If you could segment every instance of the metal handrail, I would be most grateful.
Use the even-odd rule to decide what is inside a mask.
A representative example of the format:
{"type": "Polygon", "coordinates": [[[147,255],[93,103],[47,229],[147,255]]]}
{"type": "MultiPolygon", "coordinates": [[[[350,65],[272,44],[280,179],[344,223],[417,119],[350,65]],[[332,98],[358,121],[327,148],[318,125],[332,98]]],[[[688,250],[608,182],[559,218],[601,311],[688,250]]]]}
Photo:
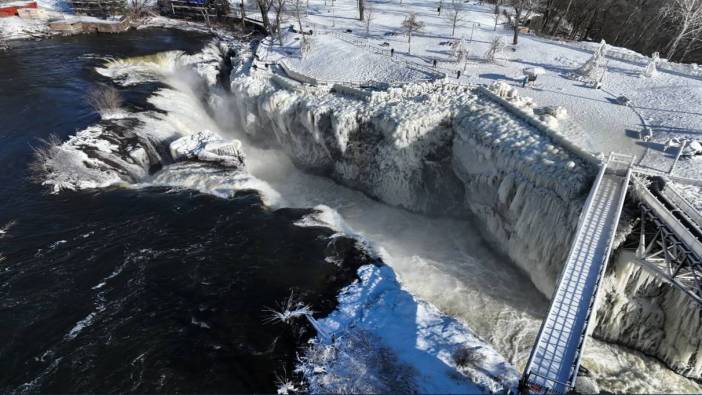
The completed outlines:
{"type": "MultiPolygon", "coordinates": [[[[617,197],[617,206],[613,218],[619,218],[622,212],[635,157],[615,153],[611,153],[608,159],[602,164],[597,177],[580,215],[576,232],[566,261],[566,265],[560,273],[558,282],[553,294],[547,315],[541,325],[534,347],[531,351],[522,380],[526,386],[530,384],[529,380],[530,374],[543,378],[548,382],[563,385],[566,391],[573,387],[580,365],[580,359],[587,340],[587,334],[592,324],[591,316],[593,311],[597,311],[597,298],[602,277],[605,272],[616,234],[616,227],[611,230],[611,234],[607,235],[608,238],[605,251],[601,259],[592,292],[591,298],[588,304],[584,322],[583,331],[578,334],[578,342],[574,356],[573,364],[569,370],[569,382],[563,383],[553,378],[538,374],[532,371],[536,353],[542,344],[545,328],[556,306],[554,302],[556,299],[565,279],[564,276],[576,250],[585,225],[585,219],[594,204],[594,199],[600,191],[602,182],[610,164],[618,162],[627,164],[627,169],[622,188],[617,197]]],[[[569,336],[575,336],[576,332],[571,332],[569,336]]],[[[570,337],[567,342],[574,340],[570,337]]]]}
{"type": "MultiPolygon", "coordinates": [[[[595,181],[581,212],[579,217],[575,235],[568,255],[566,259],[566,265],[568,263],[575,252],[575,242],[585,224],[585,218],[600,187],[607,167],[607,162],[602,163],[595,181]]],[[[526,377],[530,374],[536,374],[531,371],[534,357],[538,347],[541,343],[545,326],[548,318],[555,307],[553,302],[551,303],[545,318],[542,322],[540,329],[526,365],[524,376],[526,377]]],[[[566,267],[564,267],[560,274],[555,288],[551,297],[551,301],[555,300],[560,286],[564,279],[564,275],[566,271],[566,267]]]]}
{"type": "MultiPolygon", "coordinates": [[[[578,350],[578,354],[576,357],[576,363],[573,375],[577,375],[580,365],[580,355],[586,344],[587,340],[587,334],[592,323],[590,317],[593,311],[596,312],[598,308],[597,294],[598,294],[601,280],[607,266],[616,234],[616,226],[610,235],[607,248],[603,257],[603,261],[599,270],[596,283],[593,292],[593,298],[591,307],[588,312],[586,319],[585,329],[583,333],[584,338],[583,338],[581,346],[578,350]]],[[[620,193],[618,201],[619,203],[615,214],[615,218],[619,218],[622,212],[633,168],[633,164],[636,158],[632,155],[627,171],[624,182],[624,185],[620,193]]],[[[610,160],[614,157],[610,154],[610,160]]]]}

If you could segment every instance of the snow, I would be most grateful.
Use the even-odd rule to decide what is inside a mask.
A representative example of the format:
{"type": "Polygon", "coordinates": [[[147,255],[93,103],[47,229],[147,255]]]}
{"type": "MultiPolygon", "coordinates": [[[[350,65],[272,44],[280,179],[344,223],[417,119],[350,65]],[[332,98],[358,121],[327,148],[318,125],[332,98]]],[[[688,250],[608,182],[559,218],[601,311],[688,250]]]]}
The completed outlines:
{"type": "Polygon", "coordinates": [[[392,83],[425,80],[431,78],[430,74],[420,70],[408,68],[406,64],[392,61],[389,56],[360,49],[357,45],[364,45],[362,40],[349,36],[345,36],[340,33],[334,34],[325,34],[321,32],[308,38],[311,42],[309,50],[302,56],[296,51],[296,56],[288,56],[289,49],[299,45],[300,35],[286,32],[285,37],[286,41],[281,48],[276,40],[269,37],[263,41],[258,53],[261,58],[261,62],[281,62],[291,70],[310,76],[319,81],[328,82],[344,82],[363,83],[371,81],[379,81],[392,83]],[[350,41],[356,40],[356,46],[350,41]]]}
{"type": "Polygon", "coordinates": [[[237,140],[226,141],[211,131],[203,131],[191,135],[185,136],[170,143],[170,151],[173,160],[178,161],[196,159],[202,161],[215,162],[227,167],[244,168],[244,158],[241,149],[241,142],[237,140]]]}
{"type": "Polygon", "coordinates": [[[31,37],[44,35],[49,33],[48,25],[44,22],[39,20],[25,19],[15,16],[5,17],[0,18],[0,40],[5,39],[9,40],[31,38],[31,37]]]}
{"type": "MultiPolygon", "coordinates": [[[[511,32],[500,27],[495,31],[492,5],[467,2],[466,22],[460,23],[453,38],[449,21],[436,14],[436,3],[421,0],[368,2],[375,10],[369,34],[365,34],[365,22],[359,21],[355,0],[340,0],[334,1],[310,0],[308,17],[303,17],[304,30],[314,30],[315,40],[309,62],[300,59],[298,34],[286,34],[285,51],[268,49],[258,54],[265,60],[279,60],[281,56],[298,71],[312,78],[354,81],[368,79],[368,70],[375,70],[373,79],[389,82],[405,79],[388,56],[377,54],[394,48],[394,61],[405,61],[430,69],[434,60],[438,62],[437,70],[446,74],[451,81],[463,84],[488,84],[497,80],[513,86],[525,97],[530,97],[540,106],[563,106],[577,127],[566,127],[563,133],[585,149],[607,154],[612,151],[637,156],[641,167],[667,173],[671,168],[675,153],[661,151],[663,143],[671,137],[686,137],[697,139],[702,128],[702,115],[697,108],[702,100],[702,76],[697,67],[661,61],[658,65],[658,73],[650,78],[641,77],[651,59],[622,48],[607,46],[604,63],[607,71],[600,89],[594,89],[580,81],[567,77],[590,58],[600,43],[570,43],[523,34],[517,47],[508,45],[497,64],[492,64],[481,59],[496,36],[511,44],[511,32]],[[401,34],[401,22],[409,12],[417,12],[418,19],[426,24],[424,31],[412,36],[412,54],[407,51],[407,38],[401,34]],[[466,65],[455,61],[450,43],[462,38],[470,53],[466,65]],[[520,87],[525,67],[545,70],[530,87],[520,87]],[[349,40],[364,42],[367,48],[346,46],[335,36],[318,32],[339,34],[349,29],[353,32],[342,34],[349,40]],[[653,138],[648,143],[638,139],[638,132],[648,127],[653,131],[653,138]],[[620,96],[631,98],[631,105],[622,106],[615,101],[620,96]],[[463,71],[460,79],[455,79],[457,70],[463,71]],[[276,53],[274,57],[268,57],[267,53],[276,53]]],[[[674,174],[682,177],[702,179],[702,165],[686,159],[676,166],[674,174]]],[[[249,15],[255,15],[256,11],[251,8],[249,15]]]]}
{"type": "MultiPolygon", "coordinates": [[[[327,339],[318,337],[311,349],[307,351],[299,368],[305,375],[314,393],[359,392],[368,393],[397,391],[411,389],[420,393],[473,393],[500,392],[516,385],[520,375],[504,358],[457,320],[443,314],[431,304],[416,298],[400,286],[392,269],[384,265],[366,265],[358,269],[359,280],[343,289],[338,296],[339,304],[334,312],[318,322],[327,334],[331,334],[335,340],[331,344],[327,339]],[[392,374],[398,371],[397,365],[410,369],[412,374],[406,377],[401,387],[397,387],[396,377],[383,377],[383,370],[371,370],[371,380],[353,367],[365,367],[382,352],[396,360],[392,374]],[[461,350],[470,350],[480,362],[480,368],[460,367],[456,357],[461,350]],[[360,335],[374,339],[372,348],[360,348],[354,338],[360,335]],[[334,357],[319,358],[320,353],[330,353],[333,349],[334,357]],[[458,370],[471,380],[454,373],[458,370]]],[[[356,235],[333,210],[325,206],[317,206],[318,212],[298,223],[299,226],[314,226],[325,221],[330,228],[356,235]]]]}
{"type": "Polygon", "coordinates": [[[700,212],[702,212],[702,186],[689,185],[674,183],[674,187],[677,192],[690,203],[691,203],[694,208],[700,212]]]}

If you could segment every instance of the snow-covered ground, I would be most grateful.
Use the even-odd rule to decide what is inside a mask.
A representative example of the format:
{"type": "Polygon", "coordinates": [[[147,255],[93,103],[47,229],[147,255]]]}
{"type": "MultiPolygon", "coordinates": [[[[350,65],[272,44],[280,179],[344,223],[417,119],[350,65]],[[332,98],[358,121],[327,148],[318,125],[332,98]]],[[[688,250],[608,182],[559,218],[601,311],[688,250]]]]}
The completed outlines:
{"type": "Polygon", "coordinates": [[[0,40],[4,39],[6,40],[23,39],[41,36],[49,35],[49,27],[45,21],[21,18],[17,16],[13,16],[9,17],[0,17],[0,40]]]}
{"type": "MultiPolygon", "coordinates": [[[[357,2],[353,0],[310,0],[307,18],[303,17],[304,30],[314,30],[309,51],[302,55],[298,51],[301,35],[287,32],[283,47],[267,48],[258,55],[265,61],[275,61],[281,58],[296,71],[321,80],[338,80],[355,81],[371,79],[390,82],[415,80],[421,78],[399,62],[406,61],[431,69],[436,60],[436,70],[445,73],[450,81],[463,84],[486,84],[496,81],[503,81],[517,87],[523,96],[532,97],[539,106],[564,106],[579,128],[570,128],[564,133],[584,148],[607,154],[612,151],[636,155],[640,166],[668,173],[671,168],[677,149],[663,150],[664,142],[673,137],[699,139],[702,134],[702,80],[695,66],[663,64],[655,76],[647,78],[641,76],[648,58],[620,48],[612,48],[602,89],[594,89],[581,81],[568,78],[568,74],[591,57],[594,44],[568,43],[522,33],[518,46],[507,45],[496,63],[484,62],[484,56],[495,37],[501,37],[510,45],[512,32],[499,25],[496,29],[492,6],[471,2],[465,3],[464,21],[459,23],[452,37],[450,22],[445,18],[449,2],[444,2],[443,17],[437,14],[438,1],[420,0],[367,1],[374,10],[368,33],[364,22],[358,20],[357,2]],[[401,23],[410,11],[426,26],[412,37],[410,54],[407,38],[402,32],[401,23]],[[522,87],[523,68],[540,67],[546,71],[532,86],[522,87]],[[462,38],[469,53],[467,63],[457,63],[450,44],[462,38]],[[638,135],[646,126],[654,132],[650,142],[639,140],[638,135]],[[630,106],[616,103],[618,96],[627,96],[631,101],[630,106]],[[394,49],[394,57],[390,58],[389,50],[394,49]],[[462,71],[461,77],[456,79],[458,70],[462,71]]],[[[702,180],[702,159],[680,160],[675,168],[674,175],[702,180]]],[[[297,27],[297,22],[292,15],[282,25],[297,27]]]]}

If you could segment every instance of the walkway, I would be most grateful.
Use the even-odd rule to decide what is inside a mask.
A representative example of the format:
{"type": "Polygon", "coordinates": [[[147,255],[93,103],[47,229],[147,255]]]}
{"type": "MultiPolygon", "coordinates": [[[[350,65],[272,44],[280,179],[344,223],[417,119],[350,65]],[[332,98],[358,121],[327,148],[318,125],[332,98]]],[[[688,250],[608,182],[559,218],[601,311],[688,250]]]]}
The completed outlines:
{"type": "Polygon", "coordinates": [[[531,393],[565,393],[573,387],[579,366],[580,357],[587,331],[590,314],[597,296],[598,286],[607,263],[628,186],[632,158],[625,159],[614,153],[602,167],[581,215],[580,223],[564,269],[546,319],[543,323],[535,346],[529,359],[524,376],[526,387],[531,393]]]}

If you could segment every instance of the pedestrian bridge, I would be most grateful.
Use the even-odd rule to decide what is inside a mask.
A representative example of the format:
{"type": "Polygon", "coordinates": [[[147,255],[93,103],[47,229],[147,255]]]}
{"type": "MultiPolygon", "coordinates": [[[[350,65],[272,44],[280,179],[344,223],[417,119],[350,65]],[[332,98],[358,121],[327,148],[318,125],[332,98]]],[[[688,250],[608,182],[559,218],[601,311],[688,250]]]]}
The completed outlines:
{"type": "Polygon", "coordinates": [[[601,167],[581,214],[575,236],[566,263],[562,272],[546,318],[543,322],[530,356],[520,386],[522,390],[531,393],[566,393],[574,387],[591,315],[594,310],[599,285],[608,261],[631,175],[634,158],[618,154],[611,154],[601,167]]]}

